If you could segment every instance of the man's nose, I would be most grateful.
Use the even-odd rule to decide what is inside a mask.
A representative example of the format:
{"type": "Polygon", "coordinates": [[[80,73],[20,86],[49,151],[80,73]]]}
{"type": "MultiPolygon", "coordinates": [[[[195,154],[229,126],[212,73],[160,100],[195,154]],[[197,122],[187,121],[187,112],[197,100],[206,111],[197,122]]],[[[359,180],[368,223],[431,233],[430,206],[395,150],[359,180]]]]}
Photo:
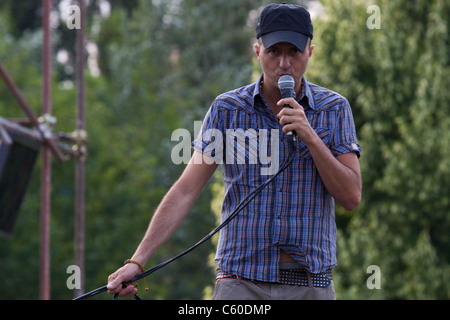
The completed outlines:
{"type": "Polygon", "coordinates": [[[286,69],[290,68],[290,59],[288,55],[281,55],[279,63],[279,67],[282,69],[286,69]]]}

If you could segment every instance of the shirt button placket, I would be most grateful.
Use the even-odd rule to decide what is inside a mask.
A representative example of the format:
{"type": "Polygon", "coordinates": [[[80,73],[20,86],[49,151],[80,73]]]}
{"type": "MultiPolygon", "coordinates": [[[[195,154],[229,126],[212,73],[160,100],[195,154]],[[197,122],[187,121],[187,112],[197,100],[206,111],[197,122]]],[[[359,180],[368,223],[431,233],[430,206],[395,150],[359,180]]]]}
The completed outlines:
{"type": "Polygon", "coordinates": [[[277,195],[275,198],[274,224],[273,229],[273,244],[277,246],[280,244],[281,237],[282,223],[282,211],[283,205],[282,200],[283,198],[282,183],[281,179],[277,181],[277,195]]]}

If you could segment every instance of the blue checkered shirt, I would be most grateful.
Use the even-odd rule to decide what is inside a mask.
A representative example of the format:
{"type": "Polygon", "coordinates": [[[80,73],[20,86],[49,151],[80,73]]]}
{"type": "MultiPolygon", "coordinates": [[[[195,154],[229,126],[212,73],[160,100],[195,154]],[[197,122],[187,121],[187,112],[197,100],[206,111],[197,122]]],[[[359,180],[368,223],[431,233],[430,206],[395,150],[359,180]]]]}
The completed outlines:
{"type": "MultiPolygon", "coordinates": [[[[313,273],[320,273],[336,266],[336,242],[335,201],[326,189],[315,166],[309,150],[303,142],[298,141],[296,154],[293,164],[272,182],[220,232],[215,260],[218,267],[224,271],[250,279],[269,282],[278,282],[280,249],[284,250],[309,271],[313,273]]],[[[288,155],[289,149],[286,138],[276,116],[267,105],[259,90],[260,77],[258,82],[223,94],[216,98],[207,113],[198,137],[192,143],[193,148],[222,164],[225,193],[222,210],[222,221],[230,214],[243,198],[276,172],[288,155]]],[[[334,156],[352,152],[359,154],[361,149],[357,141],[352,113],[347,100],[335,92],[308,82],[303,78],[299,100],[304,107],[306,115],[311,125],[334,156]]]]}

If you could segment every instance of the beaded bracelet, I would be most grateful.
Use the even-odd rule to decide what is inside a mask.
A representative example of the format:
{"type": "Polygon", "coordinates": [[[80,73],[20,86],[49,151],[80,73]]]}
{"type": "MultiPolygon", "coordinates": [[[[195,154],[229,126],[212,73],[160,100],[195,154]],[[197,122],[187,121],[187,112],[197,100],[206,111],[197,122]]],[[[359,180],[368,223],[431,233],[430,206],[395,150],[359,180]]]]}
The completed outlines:
{"type": "MultiPolygon", "coordinates": [[[[124,261],[124,265],[129,264],[127,263],[132,263],[138,265],[140,269],[141,272],[144,272],[145,271],[145,267],[144,269],[143,265],[136,261],[134,260],[128,259],[124,261]]],[[[144,277],[145,289],[147,291],[149,290],[145,279],[144,277]]]]}
{"type": "Polygon", "coordinates": [[[143,266],[138,262],[134,260],[128,259],[124,261],[124,265],[130,263],[132,263],[138,265],[140,268],[141,272],[144,272],[145,270],[143,266]]]}

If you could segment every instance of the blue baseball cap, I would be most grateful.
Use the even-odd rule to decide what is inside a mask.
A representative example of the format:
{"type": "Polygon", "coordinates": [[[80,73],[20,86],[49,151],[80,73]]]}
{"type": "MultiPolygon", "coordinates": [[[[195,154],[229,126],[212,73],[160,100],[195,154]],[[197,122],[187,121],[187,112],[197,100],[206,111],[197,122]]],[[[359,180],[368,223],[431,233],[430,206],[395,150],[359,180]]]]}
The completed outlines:
{"type": "Polygon", "coordinates": [[[302,6],[283,3],[284,4],[271,4],[265,7],[259,16],[256,27],[256,37],[257,39],[261,38],[265,48],[269,48],[277,43],[283,42],[287,42],[297,47],[300,51],[304,51],[309,38],[313,39],[313,28],[309,12],[304,8],[302,6]]]}

